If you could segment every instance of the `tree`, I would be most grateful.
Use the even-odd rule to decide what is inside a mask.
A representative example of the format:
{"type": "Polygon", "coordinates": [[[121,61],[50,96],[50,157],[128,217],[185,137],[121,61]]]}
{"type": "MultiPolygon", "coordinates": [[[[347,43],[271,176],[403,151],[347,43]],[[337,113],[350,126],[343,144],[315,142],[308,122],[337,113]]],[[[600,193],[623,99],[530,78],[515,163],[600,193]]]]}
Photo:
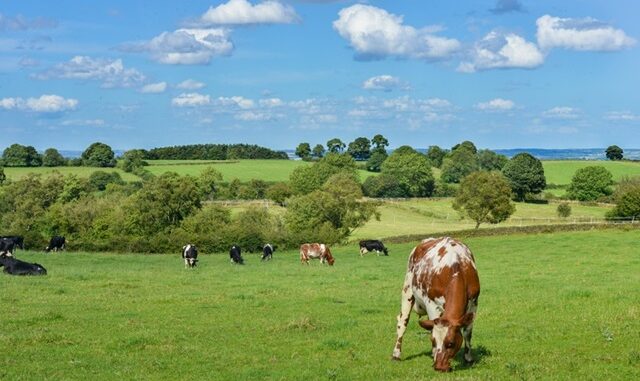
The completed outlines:
{"type": "Polygon", "coordinates": [[[115,156],[113,151],[109,145],[97,142],[92,144],[82,153],[81,157],[83,162],[83,166],[98,167],[114,167],[116,164],[115,156]]]}
{"type": "Polygon", "coordinates": [[[568,203],[564,202],[560,203],[557,207],[557,215],[562,218],[566,218],[570,216],[572,211],[571,207],[568,203]]]}
{"type": "Polygon", "coordinates": [[[432,195],[435,183],[430,164],[426,157],[408,146],[402,146],[395,150],[383,163],[381,169],[382,174],[396,178],[398,182],[408,197],[428,197],[432,195]]]}
{"type": "Polygon", "coordinates": [[[594,201],[603,196],[607,196],[612,194],[612,190],[610,187],[613,183],[613,176],[607,169],[601,166],[587,166],[576,171],[573,177],[570,185],[567,191],[567,198],[582,201],[594,201]]]}
{"type": "Polygon", "coordinates": [[[48,167],[53,167],[64,166],[66,163],[66,161],[56,148],[47,148],[44,152],[42,159],[42,165],[48,167]]]}
{"type": "Polygon", "coordinates": [[[381,174],[378,176],[370,176],[363,182],[362,188],[364,195],[368,197],[381,198],[399,198],[406,197],[408,196],[396,177],[385,174],[381,174]]]}
{"type": "Polygon", "coordinates": [[[373,150],[374,154],[376,152],[386,153],[386,147],[388,147],[389,143],[387,139],[382,135],[381,134],[377,134],[372,138],[371,143],[373,146],[372,152],[373,150]]]}
{"type": "Polygon", "coordinates": [[[467,175],[479,169],[477,157],[470,149],[462,147],[451,151],[449,155],[444,159],[441,167],[442,171],[441,176],[442,180],[448,183],[458,183],[467,175]]]}
{"type": "Polygon", "coordinates": [[[346,144],[341,141],[341,140],[337,138],[330,139],[332,140],[327,141],[327,149],[329,152],[338,153],[342,153],[346,147],[346,144]]]}
{"type": "Polygon", "coordinates": [[[606,154],[607,159],[612,160],[622,160],[623,158],[623,149],[616,145],[612,145],[607,148],[605,152],[606,154]]]}
{"type": "Polygon", "coordinates": [[[145,155],[145,151],[140,149],[135,149],[133,150],[126,151],[117,163],[119,168],[126,172],[132,172],[137,169],[141,168],[149,164],[144,160],[145,155]]]}
{"type": "Polygon", "coordinates": [[[615,207],[607,213],[606,217],[612,219],[619,218],[632,218],[636,219],[640,218],[640,186],[631,188],[619,195],[615,207]]]}
{"type": "Polygon", "coordinates": [[[505,220],[511,216],[515,210],[515,206],[511,202],[511,190],[509,184],[502,174],[498,172],[475,172],[462,179],[458,193],[453,202],[453,208],[465,214],[476,222],[476,229],[483,223],[487,223],[496,224],[505,220]]]}
{"type": "Polygon", "coordinates": [[[197,180],[197,184],[200,191],[204,198],[208,200],[213,200],[216,196],[218,190],[216,185],[224,179],[221,173],[211,166],[209,166],[203,170],[197,180]]]}
{"type": "Polygon", "coordinates": [[[298,145],[295,152],[296,156],[297,156],[304,160],[308,160],[310,158],[311,152],[311,148],[309,143],[303,142],[298,145]]]}
{"type": "Polygon", "coordinates": [[[426,155],[430,162],[433,167],[440,168],[445,157],[447,153],[447,151],[443,149],[436,145],[433,145],[428,148],[426,155]]]}
{"type": "Polygon", "coordinates": [[[458,149],[463,148],[470,150],[475,155],[478,151],[474,143],[470,141],[464,141],[452,147],[451,151],[454,151],[458,149]]]}
{"type": "Polygon", "coordinates": [[[347,151],[355,160],[361,161],[366,160],[370,157],[371,153],[371,143],[368,138],[364,137],[359,137],[349,144],[347,151]]]}
{"type": "Polygon", "coordinates": [[[489,171],[496,170],[500,171],[505,166],[509,159],[504,155],[498,154],[495,152],[488,149],[484,149],[477,152],[477,158],[480,169],[489,171]]]}
{"type": "Polygon", "coordinates": [[[546,181],[542,164],[538,159],[527,153],[519,153],[510,159],[503,168],[502,172],[509,182],[517,201],[524,201],[526,194],[539,194],[546,186],[546,181]]]}
{"type": "Polygon", "coordinates": [[[374,151],[369,159],[366,164],[366,167],[368,171],[373,172],[379,172],[381,171],[381,167],[383,163],[387,158],[388,156],[386,152],[387,151],[374,151]]]}
{"type": "Polygon", "coordinates": [[[117,184],[124,185],[125,183],[118,172],[95,171],[89,176],[88,183],[90,188],[97,191],[104,191],[109,184],[117,184]]]}
{"type": "Polygon", "coordinates": [[[3,151],[3,157],[4,166],[9,167],[37,167],[42,165],[42,158],[33,146],[25,146],[18,144],[12,144],[3,151]]]}
{"type": "Polygon", "coordinates": [[[277,204],[281,206],[285,206],[286,199],[292,195],[291,188],[285,183],[280,182],[270,186],[267,190],[266,193],[267,198],[273,201],[277,204]]]}
{"type": "Polygon", "coordinates": [[[289,178],[291,188],[294,194],[306,194],[318,189],[326,182],[328,178],[337,173],[346,172],[356,181],[359,179],[355,162],[351,156],[347,154],[329,153],[322,159],[310,166],[301,166],[294,169],[289,178]]]}
{"type": "Polygon", "coordinates": [[[317,144],[313,149],[312,152],[312,156],[315,158],[319,159],[323,157],[325,153],[325,149],[324,148],[321,144],[317,144]]]}

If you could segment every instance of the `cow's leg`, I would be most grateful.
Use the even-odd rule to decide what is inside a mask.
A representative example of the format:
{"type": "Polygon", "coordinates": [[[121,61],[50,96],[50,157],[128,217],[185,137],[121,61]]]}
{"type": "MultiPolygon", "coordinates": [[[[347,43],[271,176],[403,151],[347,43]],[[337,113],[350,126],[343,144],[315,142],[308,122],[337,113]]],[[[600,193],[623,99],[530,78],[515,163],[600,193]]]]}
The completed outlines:
{"type": "Polygon", "coordinates": [[[466,327],[462,328],[462,332],[464,340],[464,360],[468,363],[472,363],[474,360],[472,354],[472,348],[471,344],[473,327],[473,323],[472,323],[466,327]]]}
{"type": "Polygon", "coordinates": [[[393,352],[392,359],[395,360],[400,360],[402,340],[408,324],[411,310],[414,304],[415,299],[411,291],[410,278],[409,274],[407,274],[402,291],[401,304],[401,309],[399,314],[397,317],[397,338],[393,352]]]}
{"type": "Polygon", "coordinates": [[[363,257],[366,252],[366,248],[362,247],[360,249],[360,257],[363,257]]]}

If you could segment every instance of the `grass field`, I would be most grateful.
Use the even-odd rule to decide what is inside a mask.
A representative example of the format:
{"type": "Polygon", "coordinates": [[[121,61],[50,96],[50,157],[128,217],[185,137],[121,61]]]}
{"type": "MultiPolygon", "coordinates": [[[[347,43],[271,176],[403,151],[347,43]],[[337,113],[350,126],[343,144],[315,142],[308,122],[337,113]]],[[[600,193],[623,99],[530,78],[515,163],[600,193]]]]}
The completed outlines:
{"type": "Polygon", "coordinates": [[[125,181],[133,181],[140,180],[140,178],[132,174],[128,173],[116,168],[104,168],[82,167],[57,167],[53,168],[49,167],[5,167],[4,170],[6,177],[12,180],[17,180],[25,176],[30,173],[40,174],[45,176],[55,171],[57,171],[66,176],[72,174],[82,178],[88,178],[94,171],[118,172],[125,181]]]}
{"type": "Polygon", "coordinates": [[[545,174],[547,184],[567,185],[570,184],[574,173],[579,169],[589,166],[603,166],[612,173],[614,181],[618,181],[624,176],[640,176],[640,163],[636,162],[615,161],[578,161],[561,160],[557,161],[542,161],[545,174]]]}
{"type": "Polygon", "coordinates": [[[482,289],[474,333],[474,353],[478,361],[473,367],[464,367],[457,357],[452,374],[437,374],[432,370],[428,338],[413,314],[405,337],[401,362],[390,362],[406,260],[413,244],[390,245],[390,257],[358,256],[356,247],[335,248],[336,264],[333,268],[321,266],[316,262],[307,267],[300,265],[296,252],[277,252],[271,263],[259,263],[257,256],[248,255],[245,266],[231,266],[226,255],[201,255],[200,267],[186,271],[178,255],[118,255],[75,253],[52,254],[18,253],[22,258],[42,263],[50,272],[42,278],[2,276],[3,291],[0,295],[0,348],[0,379],[127,380],[131,379],[232,380],[360,380],[453,379],[461,380],[568,379],[632,380],[640,378],[640,261],[636,248],[640,231],[610,231],[478,238],[466,240],[477,260],[482,289]]]}

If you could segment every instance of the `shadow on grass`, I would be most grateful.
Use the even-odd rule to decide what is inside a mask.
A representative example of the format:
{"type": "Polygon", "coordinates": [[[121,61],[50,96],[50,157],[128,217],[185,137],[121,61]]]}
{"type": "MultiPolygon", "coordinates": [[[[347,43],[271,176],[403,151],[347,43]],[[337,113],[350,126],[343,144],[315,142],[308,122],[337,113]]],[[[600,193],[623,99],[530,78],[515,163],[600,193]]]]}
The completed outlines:
{"type": "MultiPolygon", "coordinates": [[[[481,362],[485,358],[491,356],[491,351],[483,345],[478,346],[473,348],[472,351],[472,355],[475,360],[471,363],[467,363],[464,359],[463,355],[465,350],[461,349],[455,358],[458,360],[458,364],[453,370],[464,370],[472,368],[477,364],[481,362]]],[[[427,350],[411,355],[407,356],[403,361],[408,361],[423,357],[430,360],[432,359],[432,355],[431,350],[427,350]]]]}

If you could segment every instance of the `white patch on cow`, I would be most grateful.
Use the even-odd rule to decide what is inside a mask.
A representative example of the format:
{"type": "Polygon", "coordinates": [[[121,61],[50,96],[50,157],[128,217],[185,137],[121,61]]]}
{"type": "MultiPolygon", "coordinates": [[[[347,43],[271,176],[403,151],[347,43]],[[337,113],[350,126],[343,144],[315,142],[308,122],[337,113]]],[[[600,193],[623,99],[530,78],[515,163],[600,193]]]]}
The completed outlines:
{"type": "Polygon", "coordinates": [[[426,297],[426,311],[431,321],[440,317],[444,311],[445,298],[443,296],[435,298],[434,301],[426,297]]]}
{"type": "MultiPolygon", "coordinates": [[[[448,332],[448,326],[445,326],[441,324],[436,324],[433,328],[432,333],[432,337],[434,338],[436,345],[436,350],[435,352],[439,352],[443,350],[445,338],[448,332]]],[[[434,354],[434,360],[435,358],[435,353],[434,354]]]]}

